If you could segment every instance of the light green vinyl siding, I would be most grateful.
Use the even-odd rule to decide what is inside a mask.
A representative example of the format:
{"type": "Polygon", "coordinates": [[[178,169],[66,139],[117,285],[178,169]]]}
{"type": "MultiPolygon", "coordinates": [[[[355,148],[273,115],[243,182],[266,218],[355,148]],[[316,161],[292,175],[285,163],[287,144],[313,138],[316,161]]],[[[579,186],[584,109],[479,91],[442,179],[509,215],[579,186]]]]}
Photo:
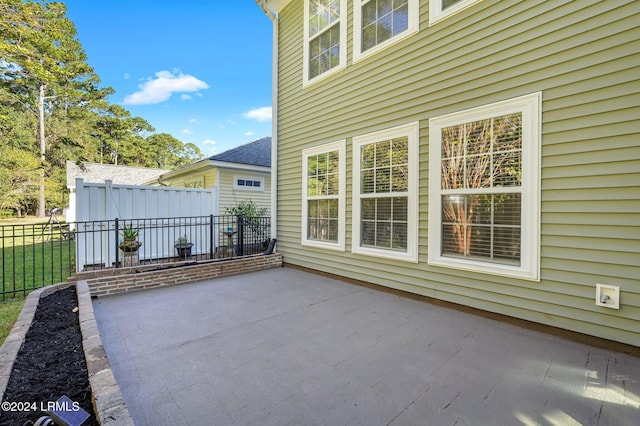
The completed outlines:
{"type": "Polygon", "coordinates": [[[349,2],[347,68],[302,89],[303,1],[290,2],[279,15],[278,150],[278,247],[286,262],[562,328],[640,346],[640,32],[640,1],[531,1],[507,2],[484,0],[430,27],[428,23],[428,1],[420,1],[420,32],[353,64],[353,2],[349,2]],[[528,281],[427,265],[429,118],[536,92],[542,93],[540,282],[528,281]],[[419,223],[419,262],[415,264],[351,254],[352,137],[415,121],[420,122],[419,223]],[[301,151],[307,147],[347,139],[346,253],[301,246],[301,151]],[[620,311],[595,306],[595,283],[621,286],[620,311]]]}
{"type": "Polygon", "coordinates": [[[271,179],[269,173],[255,172],[250,172],[242,170],[238,170],[219,168],[219,175],[220,182],[219,191],[219,214],[226,214],[226,208],[231,208],[237,206],[240,202],[249,200],[253,201],[256,206],[267,208],[267,215],[270,215],[271,205],[271,179]],[[264,182],[264,191],[259,191],[245,190],[234,188],[234,176],[251,177],[262,178],[264,182]]]}
{"type": "Polygon", "coordinates": [[[163,184],[173,187],[184,187],[186,182],[195,179],[203,178],[204,182],[204,188],[210,188],[217,185],[217,168],[213,167],[208,167],[180,174],[163,179],[163,184]]]}

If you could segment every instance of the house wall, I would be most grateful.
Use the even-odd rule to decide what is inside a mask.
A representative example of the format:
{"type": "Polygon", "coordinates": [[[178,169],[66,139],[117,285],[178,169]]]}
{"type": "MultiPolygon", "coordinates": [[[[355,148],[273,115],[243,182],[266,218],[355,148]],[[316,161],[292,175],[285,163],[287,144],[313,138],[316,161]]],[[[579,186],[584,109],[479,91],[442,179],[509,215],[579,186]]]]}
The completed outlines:
{"type": "Polygon", "coordinates": [[[271,182],[270,173],[228,169],[220,168],[219,171],[220,187],[219,210],[219,214],[225,214],[227,208],[231,208],[237,206],[241,201],[252,200],[256,206],[267,208],[267,216],[270,216],[271,204],[271,182]],[[242,189],[235,187],[235,176],[260,179],[262,183],[262,190],[258,191],[242,189]]]}
{"type": "Polygon", "coordinates": [[[210,188],[217,185],[217,168],[213,167],[209,167],[201,169],[193,171],[187,172],[171,178],[163,179],[163,184],[173,187],[184,187],[189,182],[195,180],[202,179],[204,183],[204,188],[210,188]]]}
{"type": "Polygon", "coordinates": [[[420,31],[389,48],[353,63],[353,2],[348,2],[348,49],[346,69],[303,88],[303,0],[292,1],[279,13],[278,152],[278,251],[284,255],[285,262],[608,339],[640,346],[640,79],[640,44],[637,25],[640,14],[640,1],[482,1],[429,27],[429,1],[420,1],[420,31]],[[540,282],[457,270],[428,265],[429,118],[536,92],[542,92],[541,203],[540,282]],[[401,262],[351,253],[352,137],[415,121],[419,121],[419,263],[401,262]],[[343,139],[347,140],[346,249],[340,252],[301,245],[301,152],[306,148],[343,139]],[[596,282],[620,286],[620,310],[595,306],[596,282]]]}

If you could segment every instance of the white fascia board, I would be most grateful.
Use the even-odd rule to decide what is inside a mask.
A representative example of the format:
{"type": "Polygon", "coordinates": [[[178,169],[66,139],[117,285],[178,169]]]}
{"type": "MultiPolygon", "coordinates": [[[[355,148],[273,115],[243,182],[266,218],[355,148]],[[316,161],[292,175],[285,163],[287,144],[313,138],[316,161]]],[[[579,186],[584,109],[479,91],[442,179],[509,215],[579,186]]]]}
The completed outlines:
{"type": "Polygon", "coordinates": [[[211,161],[210,164],[211,166],[220,168],[236,170],[257,172],[270,173],[271,169],[270,167],[260,166],[248,164],[237,163],[218,161],[211,161]]]}
{"type": "Polygon", "coordinates": [[[256,2],[262,7],[267,9],[272,13],[277,15],[284,7],[293,0],[257,0],[256,2]]]}

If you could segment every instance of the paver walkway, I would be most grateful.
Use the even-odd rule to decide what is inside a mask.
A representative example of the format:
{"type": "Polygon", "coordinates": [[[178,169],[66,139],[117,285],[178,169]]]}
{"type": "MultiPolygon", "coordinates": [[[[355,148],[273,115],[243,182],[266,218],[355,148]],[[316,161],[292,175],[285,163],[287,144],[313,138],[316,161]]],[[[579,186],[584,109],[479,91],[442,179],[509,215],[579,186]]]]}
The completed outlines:
{"type": "Polygon", "coordinates": [[[640,358],[595,348],[515,326],[288,268],[284,268],[94,300],[95,312],[105,348],[128,407],[137,425],[590,425],[640,425],[640,358]]]}

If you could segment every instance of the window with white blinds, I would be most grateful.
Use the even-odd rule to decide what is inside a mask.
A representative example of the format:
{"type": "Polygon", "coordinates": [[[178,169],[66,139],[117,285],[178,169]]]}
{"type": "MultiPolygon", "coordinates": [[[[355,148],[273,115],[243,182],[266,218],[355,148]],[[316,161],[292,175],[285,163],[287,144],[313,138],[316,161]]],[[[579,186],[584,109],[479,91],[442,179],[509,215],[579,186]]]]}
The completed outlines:
{"type": "Polygon", "coordinates": [[[353,141],[354,182],[353,197],[353,252],[370,255],[413,261],[417,261],[417,181],[418,123],[405,125],[367,135],[355,137],[353,141]]]}
{"type": "Polygon", "coordinates": [[[302,244],[332,249],[344,250],[345,202],[345,141],[341,141],[305,149],[302,156],[303,166],[303,223],[302,244]]]}
{"type": "Polygon", "coordinates": [[[539,190],[539,93],[430,120],[430,184],[429,257],[431,263],[467,268],[537,279],[539,190]]]}

